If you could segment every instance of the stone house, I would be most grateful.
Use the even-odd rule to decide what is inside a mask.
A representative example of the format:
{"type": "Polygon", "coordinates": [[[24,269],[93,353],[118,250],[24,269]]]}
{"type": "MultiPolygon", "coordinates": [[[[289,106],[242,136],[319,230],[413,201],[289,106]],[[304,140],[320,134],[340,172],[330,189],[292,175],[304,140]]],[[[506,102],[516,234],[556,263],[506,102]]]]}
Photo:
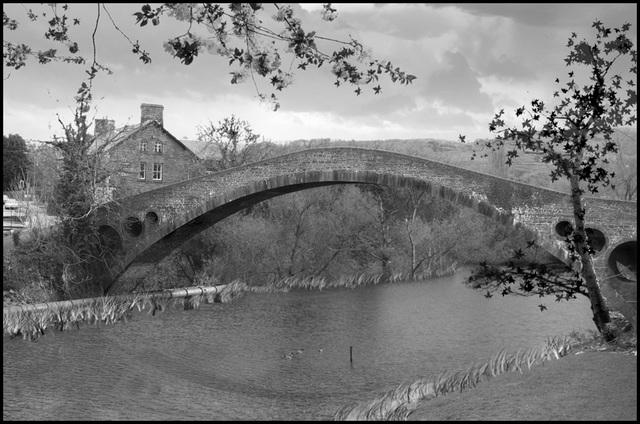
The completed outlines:
{"type": "Polygon", "coordinates": [[[118,197],[133,195],[162,187],[202,175],[200,160],[196,154],[163,127],[163,105],[142,103],[141,107],[140,123],[135,125],[127,125],[120,128],[115,128],[115,121],[107,119],[96,119],[94,125],[94,148],[103,147],[101,161],[110,174],[106,186],[99,188],[105,201],[118,197]]]}

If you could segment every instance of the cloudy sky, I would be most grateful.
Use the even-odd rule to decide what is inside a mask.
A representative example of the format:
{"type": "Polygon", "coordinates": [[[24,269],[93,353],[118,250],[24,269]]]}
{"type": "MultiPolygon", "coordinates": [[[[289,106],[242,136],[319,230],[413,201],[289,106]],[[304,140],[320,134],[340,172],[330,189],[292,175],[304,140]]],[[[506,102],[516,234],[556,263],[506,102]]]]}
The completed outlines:
{"type": "MultiPolygon", "coordinates": [[[[258,101],[257,90],[269,95],[272,90],[267,80],[257,80],[258,88],[250,81],[232,86],[228,59],[208,53],[200,54],[190,66],[184,65],[163,50],[164,41],[187,32],[187,24],[164,16],[159,26],[136,27],[133,13],[141,9],[134,4],[107,4],[113,23],[102,9],[96,38],[97,61],[113,70],[113,75],[100,74],[94,82],[94,107],[90,117],[115,119],[117,126],[139,123],[141,102],[164,105],[164,126],[177,138],[196,139],[198,126],[217,122],[232,115],[249,122],[257,133],[274,142],[318,138],[352,140],[432,138],[453,140],[463,133],[470,140],[489,137],[488,123],[496,111],[516,109],[536,98],[551,100],[551,95],[557,88],[555,77],[566,78],[567,71],[563,61],[568,52],[566,42],[573,31],[581,38],[593,39],[592,23],[597,19],[609,27],[621,27],[625,22],[631,23],[634,41],[637,45],[637,3],[451,4],[334,4],[339,17],[333,22],[322,21],[320,4],[291,4],[306,31],[316,31],[317,35],[340,40],[355,38],[371,50],[374,58],[387,61],[418,78],[410,86],[393,84],[387,79],[382,80],[382,94],[374,95],[370,87],[363,87],[363,95],[355,96],[353,86],[335,87],[328,67],[296,72],[293,84],[278,94],[281,106],[276,113],[258,101]],[[150,54],[153,62],[146,66],[131,51],[130,45],[113,24],[150,54]]],[[[62,134],[58,120],[71,121],[75,93],[83,80],[86,66],[63,64],[41,65],[32,61],[19,70],[5,67],[3,73],[3,135],[16,133],[27,139],[44,140],[62,134]]],[[[25,10],[52,12],[39,4],[3,4],[4,13],[21,24],[16,31],[3,30],[3,39],[41,49],[61,47],[43,38],[45,29],[43,18],[30,23],[25,10]]],[[[97,4],[70,4],[67,14],[80,19],[80,25],[72,27],[71,38],[79,43],[80,53],[91,57],[90,35],[95,27],[97,4]]],[[[334,44],[318,44],[327,53],[341,46],[334,44]]],[[[272,22],[270,10],[262,19],[267,23],[272,22]]]]}

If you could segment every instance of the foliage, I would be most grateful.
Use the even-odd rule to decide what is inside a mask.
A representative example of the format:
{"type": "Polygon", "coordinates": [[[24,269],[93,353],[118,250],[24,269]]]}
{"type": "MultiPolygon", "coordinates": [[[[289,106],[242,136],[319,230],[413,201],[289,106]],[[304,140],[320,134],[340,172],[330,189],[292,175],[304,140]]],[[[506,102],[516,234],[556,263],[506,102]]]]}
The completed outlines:
{"type": "Polygon", "coordinates": [[[49,208],[59,220],[59,228],[39,240],[47,245],[48,251],[55,255],[58,263],[62,263],[61,279],[63,283],[58,288],[64,297],[71,298],[102,294],[100,275],[104,274],[104,267],[113,253],[104,243],[95,225],[96,211],[103,203],[100,197],[101,188],[110,176],[110,170],[105,167],[103,161],[104,151],[109,143],[97,144],[87,130],[91,123],[87,118],[92,100],[91,90],[93,81],[99,70],[94,61],[87,72],[89,82],[82,82],[75,98],[76,106],[72,123],[66,125],[59,116],[59,122],[66,134],[62,137],[54,137],[54,141],[44,142],[55,150],[54,157],[59,158],[58,179],[53,195],[53,201],[49,208]]]}
{"type": "Polygon", "coordinates": [[[32,165],[30,169],[29,179],[35,198],[41,203],[53,206],[54,190],[59,180],[58,169],[60,158],[55,148],[45,143],[39,143],[29,147],[28,155],[32,165]]]}
{"type": "Polygon", "coordinates": [[[28,156],[28,149],[25,141],[19,134],[11,134],[8,136],[3,136],[3,147],[2,151],[3,159],[3,192],[10,190],[15,183],[26,178],[25,176],[30,167],[31,163],[28,156]]]}
{"type": "Polygon", "coordinates": [[[12,291],[19,293],[25,303],[33,303],[58,300],[63,285],[62,278],[62,263],[54,250],[51,235],[36,229],[21,232],[20,240],[13,249],[7,249],[3,251],[3,291],[12,291]]]}
{"type": "MultiPolygon", "coordinates": [[[[92,263],[96,260],[104,258],[100,237],[94,224],[95,218],[95,211],[99,205],[96,201],[96,188],[108,178],[106,173],[99,174],[101,147],[92,149],[93,139],[88,132],[89,123],[86,116],[91,100],[90,85],[83,83],[76,98],[77,103],[73,124],[65,124],[58,119],[65,132],[65,136],[46,143],[55,147],[62,157],[60,169],[60,178],[55,191],[54,213],[60,218],[61,232],[60,244],[64,265],[63,276],[67,292],[71,295],[77,286],[85,286],[93,284],[92,263]]],[[[95,287],[99,294],[102,288],[95,287]]]]}
{"type": "MultiPolygon", "coordinates": [[[[596,193],[599,187],[607,187],[610,183],[611,173],[602,166],[608,164],[606,154],[617,151],[617,144],[611,139],[616,127],[631,126],[636,122],[636,98],[635,83],[633,79],[626,81],[619,75],[609,76],[616,61],[621,57],[630,56],[629,74],[637,74],[636,66],[637,60],[632,41],[626,35],[630,28],[630,23],[614,30],[615,40],[607,41],[613,32],[595,21],[596,39],[592,46],[585,40],[577,41],[577,34],[573,33],[568,44],[571,50],[565,61],[568,66],[584,65],[590,69],[589,85],[580,86],[575,80],[577,69],[569,72],[568,77],[572,79],[552,95],[560,100],[556,106],[549,108],[541,101],[535,98],[531,103],[531,108],[521,107],[514,112],[517,118],[527,113],[520,126],[509,127],[503,118],[504,110],[497,113],[489,126],[490,131],[498,134],[495,140],[486,141],[484,146],[494,150],[503,147],[506,142],[511,142],[507,154],[506,164],[511,166],[519,151],[531,151],[540,155],[542,162],[552,164],[551,180],[576,178],[586,183],[589,192],[596,193]],[[542,119],[544,123],[541,130],[536,129],[535,124],[542,119]],[[597,134],[604,137],[603,143],[596,140],[597,134]]],[[[555,82],[561,84],[559,77],[555,82]]]]}
{"type": "MultiPolygon", "coordinates": [[[[528,258],[522,250],[518,249],[515,256],[504,265],[492,265],[485,261],[480,261],[480,267],[468,280],[469,285],[474,288],[487,290],[485,297],[489,298],[493,296],[492,292],[499,292],[503,296],[512,294],[543,297],[548,296],[555,296],[557,301],[576,299],[577,294],[589,297],[580,274],[567,265],[559,263],[550,264],[538,262],[535,258],[528,258]],[[514,286],[518,288],[514,291],[514,286]]],[[[539,304],[540,309],[545,310],[547,305],[539,304]]],[[[531,244],[531,248],[535,249],[535,245],[531,244]]]]}
{"type": "MultiPolygon", "coordinates": [[[[504,294],[513,293],[511,287],[517,283],[520,293],[544,295],[555,294],[560,298],[572,298],[575,293],[581,293],[584,285],[589,296],[596,326],[601,333],[605,333],[610,317],[601,294],[593,264],[593,250],[585,225],[586,220],[585,187],[592,194],[605,187],[611,186],[614,173],[608,169],[609,155],[617,152],[618,147],[613,138],[615,128],[634,125],[637,119],[637,102],[635,84],[637,69],[637,53],[628,35],[630,24],[611,30],[598,21],[593,24],[596,34],[595,41],[579,40],[574,32],[568,40],[569,53],[564,61],[571,69],[568,73],[568,82],[562,84],[560,79],[555,79],[560,86],[553,96],[559,101],[551,108],[539,99],[532,99],[530,109],[524,106],[516,109],[515,115],[522,123],[511,126],[506,122],[504,109],[497,113],[489,125],[490,131],[497,134],[495,140],[481,141],[480,145],[493,151],[507,147],[506,164],[511,167],[519,152],[533,152],[539,155],[541,162],[549,164],[551,182],[564,178],[570,183],[574,222],[566,235],[565,245],[573,262],[579,263],[580,272],[561,277],[547,267],[536,265],[524,268],[509,262],[506,270],[492,269],[481,263],[480,273],[469,280],[475,287],[502,288],[504,294]],[[628,80],[615,72],[624,72],[627,65],[628,80]]],[[[524,254],[521,248],[515,252],[514,259],[521,259],[524,254]]],[[[527,242],[531,247],[536,241],[531,240],[527,242]]]]}
{"type": "MultiPolygon", "coordinates": [[[[87,110],[90,99],[89,87],[84,84],[79,93],[74,124],[66,125],[61,122],[66,136],[30,149],[31,165],[23,174],[21,187],[15,181],[10,188],[23,202],[25,215],[34,231],[23,234],[28,238],[32,238],[30,250],[18,249],[12,255],[23,255],[29,265],[38,264],[40,272],[56,283],[44,285],[53,289],[57,296],[72,297],[101,294],[101,288],[94,279],[94,261],[102,261],[111,254],[101,243],[100,237],[93,224],[95,211],[101,203],[101,188],[113,171],[104,164],[103,146],[95,147],[93,137],[88,134],[86,116],[83,110],[87,110]],[[36,200],[48,202],[47,213],[57,217],[62,226],[62,231],[51,231],[44,233],[44,228],[51,224],[41,207],[35,204],[36,200]],[[33,260],[32,256],[38,254],[48,259],[44,262],[33,260]],[[62,266],[48,268],[54,264],[62,266]]],[[[17,274],[11,274],[17,283],[25,281],[17,274]]],[[[33,279],[36,286],[43,280],[38,277],[33,279]]]]}
{"type": "Polygon", "coordinates": [[[252,284],[263,284],[267,281],[291,277],[304,277],[318,275],[334,278],[361,270],[352,259],[355,235],[366,229],[368,208],[359,202],[363,197],[355,187],[336,187],[310,190],[294,193],[264,202],[264,206],[244,215],[238,214],[228,218],[213,228],[210,235],[217,241],[209,243],[216,248],[200,273],[218,275],[221,281],[241,279],[252,284]]]}
{"type": "MultiPolygon", "coordinates": [[[[338,86],[343,82],[356,85],[377,83],[381,73],[389,74],[392,81],[408,85],[415,77],[405,73],[388,62],[371,59],[361,43],[353,39],[347,42],[330,39],[316,35],[316,31],[305,31],[300,20],[295,15],[291,5],[276,5],[271,19],[281,27],[279,31],[268,27],[261,15],[269,12],[263,4],[246,4],[234,3],[225,7],[220,4],[193,5],[189,4],[165,4],[155,9],[145,4],[141,11],[135,13],[137,23],[144,27],[150,20],[154,26],[160,25],[160,17],[164,15],[189,24],[189,32],[170,39],[163,44],[168,53],[188,66],[203,51],[229,59],[229,65],[237,63],[239,69],[232,72],[232,84],[239,83],[250,77],[255,82],[255,76],[266,78],[276,91],[280,91],[290,85],[293,79],[293,73],[283,69],[283,57],[275,42],[281,42],[298,63],[297,68],[303,70],[310,66],[320,67],[326,62],[330,64],[338,86]],[[317,45],[317,40],[334,42],[346,46],[329,54],[322,52],[317,45]],[[195,26],[202,26],[212,35],[206,38],[195,34],[195,26]],[[366,70],[360,70],[353,60],[359,62],[367,61],[366,70]]],[[[337,18],[337,10],[329,4],[324,4],[323,20],[332,21],[337,18]]],[[[271,102],[275,111],[280,107],[274,92],[269,97],[259,92],[260,98],[271,102]]],[[[377,94],[382,90],[379,84],[372,90],[377,94]]],[[[361,91],[359,86],[355,91],[359,95],[361,91]]]]}
{"type": "Polygon", "coordinates": [[[225,219],[181,246],[176,252],[158,265],[145,281],[163,288],[190,285],[209,279],[225,283],[236,280],[243,280],[252,287],[330,287],[335,285],[348,287],[372,282],[422,279],[455,271],[456,266],[469,264],[480,259],[483,252],[494,252],[492,259],[497,261],[522,238],[522,234],[504,228],[499,224],[466,208],[460,208],[440,198],[424,196],[414,189],[388,188],[377,189],[364,185],[339,185],[296,192],[268,200],[225,219]]]}
{"type": "MultiPolygon", "coordinates": [[[[372,58],[370,52],[357,39],[346,41],[323,37],[315,31],[306,31],[290,4],[233,3],[225,5],[221,4],[164,3],[154,8],[147,4],[135,6],[138,10],[131,15],[142,30],[151,31],[166,19],[189,24],[186,33],[171,37],[163,42],[165,51],[185,65],[191,65],[203,52],[218,56],[236,67],[231,73],[231,84],[239,84],[251,78],[261,100],[270,104],[274,111],[281,107],[275,93],[265,94],[258,89],[256,78],[263,78],[277,91],[281,91],[293,83],[294,75],[290,68],[295,64],[301,72],[310,67],[325,67],[335,78],[335,85],[348,84],[356,86],[355,93],[360,96],[363,86],[370,85],[375,94],[381,94],[380,75],[385,74],[393,83],[410,84],[416,77],[406,73],[390,62],[372,58]],[[337,44],[339,48],[325,53],[322,44],[337,44]]],[[[3,58],[5,66],[20,69],[31,59],[36,59],[41,65],[54,61],[78,64],[84,64],[88,62],[83,52],[84,42],[71,40],[69,28],[85,24],[72,14],[72,4],[47,4],[41,11],[26,10],[29,20],[43,22],[46,31],[43,37],[65,47],[65,55],[53,48],[38,50],[24,43],[11,41],[7,33],[3,39],[3,58]]],[[[108,16],[114,30],[130,44],[131,50],[145,65],[152,62],[151,56],[138,42],[134,42],[114,24],[106,4],[96,4],[95,28],[99,25],[103,12],[108,16]]],[[[3,12],[3,27],[12,33],[18,29],[20,23],[3,12]]],[[[337,10],[329,3],[323,5],[323,19],[330,22],[337,18],[337,10]]],[[[98,63],[95,48],[95,39],[93,39],[93,67],[108,72],[112,72],[98,63]]]]}

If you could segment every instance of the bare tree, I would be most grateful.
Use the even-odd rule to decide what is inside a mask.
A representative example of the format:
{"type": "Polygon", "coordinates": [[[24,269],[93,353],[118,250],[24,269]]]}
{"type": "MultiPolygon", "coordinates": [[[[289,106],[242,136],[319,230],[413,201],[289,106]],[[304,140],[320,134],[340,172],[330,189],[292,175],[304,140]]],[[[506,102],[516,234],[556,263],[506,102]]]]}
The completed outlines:
{"type": "Polygon", "coordinates": [[[218,158],[209,160],[208,168],[212,170],[217,171],[235,167],[262,159],[266,156],[267,152],[268,144],[259,142],[260,138],[259,134],[254,133],[253,129],[247,121],[241,120],[234,115],[230,117],[226,118],[216,124],[210,123],[206,126],[198,128],[198,140],[213,144],[218,152],[218,158]]]}

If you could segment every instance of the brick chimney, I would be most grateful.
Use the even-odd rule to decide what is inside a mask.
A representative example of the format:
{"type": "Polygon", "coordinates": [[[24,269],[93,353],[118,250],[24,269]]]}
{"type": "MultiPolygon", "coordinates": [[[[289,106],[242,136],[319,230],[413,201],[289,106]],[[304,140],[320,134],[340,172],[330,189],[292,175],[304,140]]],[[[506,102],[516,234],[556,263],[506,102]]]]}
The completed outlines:
{"type": "Polygon", "coordinates": [[[103,119],[95,119],[94,124],[94,135],[96,136],[108,133],[115,130],[115,120],[103,119]]]}
{"type": "Polygon", "coordinates": [[[164,107],[162,105],[150,104],[143,103],[140,107],[141,107],[141,124],[143,124],[149,120],[154,120],[158,122],[163,127],[163,111],[164,107]]]}

